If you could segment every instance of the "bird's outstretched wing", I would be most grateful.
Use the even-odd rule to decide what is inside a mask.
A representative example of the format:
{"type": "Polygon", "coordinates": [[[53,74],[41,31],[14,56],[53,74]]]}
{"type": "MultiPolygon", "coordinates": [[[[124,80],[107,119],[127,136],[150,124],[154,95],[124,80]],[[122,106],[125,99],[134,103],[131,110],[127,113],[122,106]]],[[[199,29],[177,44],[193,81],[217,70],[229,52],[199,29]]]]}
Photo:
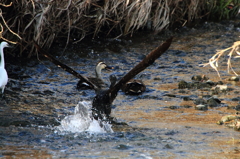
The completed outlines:
{"type": "Polygon", "coordinates": [[[100,89],[85,77],[74,70],[68,66],[64,64],[57,60],[52,56],[44,50],[34,41],[34,44],[38,51],[39,52],[44,56],[47,58],[56,65],[61,68],[70,73],[81,80],[82,81],[86,83],[95,90],[96,90],[100,89]]]}

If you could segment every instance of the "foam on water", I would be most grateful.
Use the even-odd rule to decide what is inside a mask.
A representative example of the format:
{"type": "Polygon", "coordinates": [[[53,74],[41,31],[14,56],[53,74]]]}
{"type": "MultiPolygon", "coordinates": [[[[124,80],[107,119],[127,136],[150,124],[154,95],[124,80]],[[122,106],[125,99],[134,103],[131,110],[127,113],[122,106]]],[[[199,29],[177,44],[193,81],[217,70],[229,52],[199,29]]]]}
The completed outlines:
{"type": "Polygon", "coordinates": [[[61,122],[61,125],[56,128],[61,132],[68,132],[77,133],[87,131],[85,132],[96,133],[100,133],[113,132],[113,131],[110,124],[104,121],[100,121],[96,120],[91,117],[92,112],[91,109],[91,103],[86,101],[80,101],[75,108],[74,113],[73,115],[69,115],[64,118],[61,122]]]}

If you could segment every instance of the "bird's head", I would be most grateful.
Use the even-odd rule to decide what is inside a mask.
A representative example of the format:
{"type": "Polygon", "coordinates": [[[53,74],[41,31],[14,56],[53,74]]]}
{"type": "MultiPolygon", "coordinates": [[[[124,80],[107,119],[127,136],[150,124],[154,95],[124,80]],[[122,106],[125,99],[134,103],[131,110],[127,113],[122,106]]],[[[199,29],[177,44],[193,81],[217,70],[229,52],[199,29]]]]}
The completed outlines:
{"type": "Polygon", "coordinates": [[[97,66],[97,69],[98,67],[101,71],[102,69],[111,70],[115,68],[110,66],[109,66],[103,62],[99,62],[97,66]]]}
{"type": "Polygon", "coordinates": [[[11,47],[7,42],[3,41],[2,43],[1,41],[1,45],[3,48],[7,47],[11,47]]]}

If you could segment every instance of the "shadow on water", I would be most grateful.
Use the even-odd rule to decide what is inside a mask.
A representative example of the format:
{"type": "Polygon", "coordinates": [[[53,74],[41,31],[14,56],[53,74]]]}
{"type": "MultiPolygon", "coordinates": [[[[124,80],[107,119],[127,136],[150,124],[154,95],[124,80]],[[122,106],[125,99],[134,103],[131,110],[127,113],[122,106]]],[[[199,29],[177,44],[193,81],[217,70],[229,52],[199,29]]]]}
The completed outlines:
{"type": "MultiPolygon", "coordinates": [[[[137,76],[144,81],[147,87],[146,92],[139,96],[127,96],[121,91],[113,104],[112,116],[120,122],[124,122],[129,125],[112,125],[113,133],[94,133],[86,131],[81,133],[63,132],[55,129],[65,117],[73,114],[78,101],[92,101],[95,93],[91,90],[84,90],[80,91],[76,89],[77,79],[45,59],[25,61],[19,66],[6,60],[6,67],[10,79],[5,91],[5,97],[0,102],[0,157],[11,157],[26,158],[30,157],[53,158],[63,157],[68,158],[158,158],[199,158],[203,157],[224,158],[228,156],[235,157],[239,154],[239,133],[223,126],[216,126],[216,122],[224,115],[233,114],[237,111],[229,108],[238,104],[238,100],[231,100],[237,97],[240,91],[239,82],[230,82],[226,80],[229,76],[225,70],[226,66],[226,59],[223,59],[220,67],[222,75],[223,83],[232,88],[229,92],[218,94],[221,104],[217,107],[210,108],[204,111],[195,110],[193,101],[200,97],[208,99],[211,95],[210,89],[178,89],[178,83],[182,80],[190,82],[193,75],[205,75],[215,82],[220,80],[215,71],[209,67],[199,67],[199,64],[204,63],[219,49],[230,47],[235,41],[239,40],[239,32],[240,28],[239,21],[229,21],[218,23],[207,23],[195,28],[183,28],[174,33],[167,32],[163,35],[153,35],[149,33],[142,33],[131,38],[121,39],[100,39],[85,41],[80,44],[72,45],[64,52],[56,46],[51,50],[55,52],[59,60],[86,76],[94,76],[94,69],[97,62],[102,61],[115,67],[114,72],[103,72],[106,80],[111,73],[121,77],[137,63],[141,61],[144,56],[170,35],[176,36],[169,50],[151,66],[137,76]]],[[[234,66],[238,66],[239,61],[234,61],[234,66]]]]}

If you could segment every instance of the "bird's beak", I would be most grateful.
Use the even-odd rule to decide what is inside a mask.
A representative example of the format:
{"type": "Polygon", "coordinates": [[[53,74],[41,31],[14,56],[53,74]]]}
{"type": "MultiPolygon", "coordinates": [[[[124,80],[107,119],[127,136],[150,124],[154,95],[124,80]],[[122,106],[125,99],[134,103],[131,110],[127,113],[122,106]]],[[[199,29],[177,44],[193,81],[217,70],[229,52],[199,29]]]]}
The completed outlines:
{"type": "Polygon", "coordinates": [[[112,71],[114,68],[115,67],[107,66],[105,69],[109,71],[112,71]]]}
{"type": "Polygon", "coordinates": [[[8,43],[6,47],[13,48],[13,46],[9,44],[8,43]]]}

